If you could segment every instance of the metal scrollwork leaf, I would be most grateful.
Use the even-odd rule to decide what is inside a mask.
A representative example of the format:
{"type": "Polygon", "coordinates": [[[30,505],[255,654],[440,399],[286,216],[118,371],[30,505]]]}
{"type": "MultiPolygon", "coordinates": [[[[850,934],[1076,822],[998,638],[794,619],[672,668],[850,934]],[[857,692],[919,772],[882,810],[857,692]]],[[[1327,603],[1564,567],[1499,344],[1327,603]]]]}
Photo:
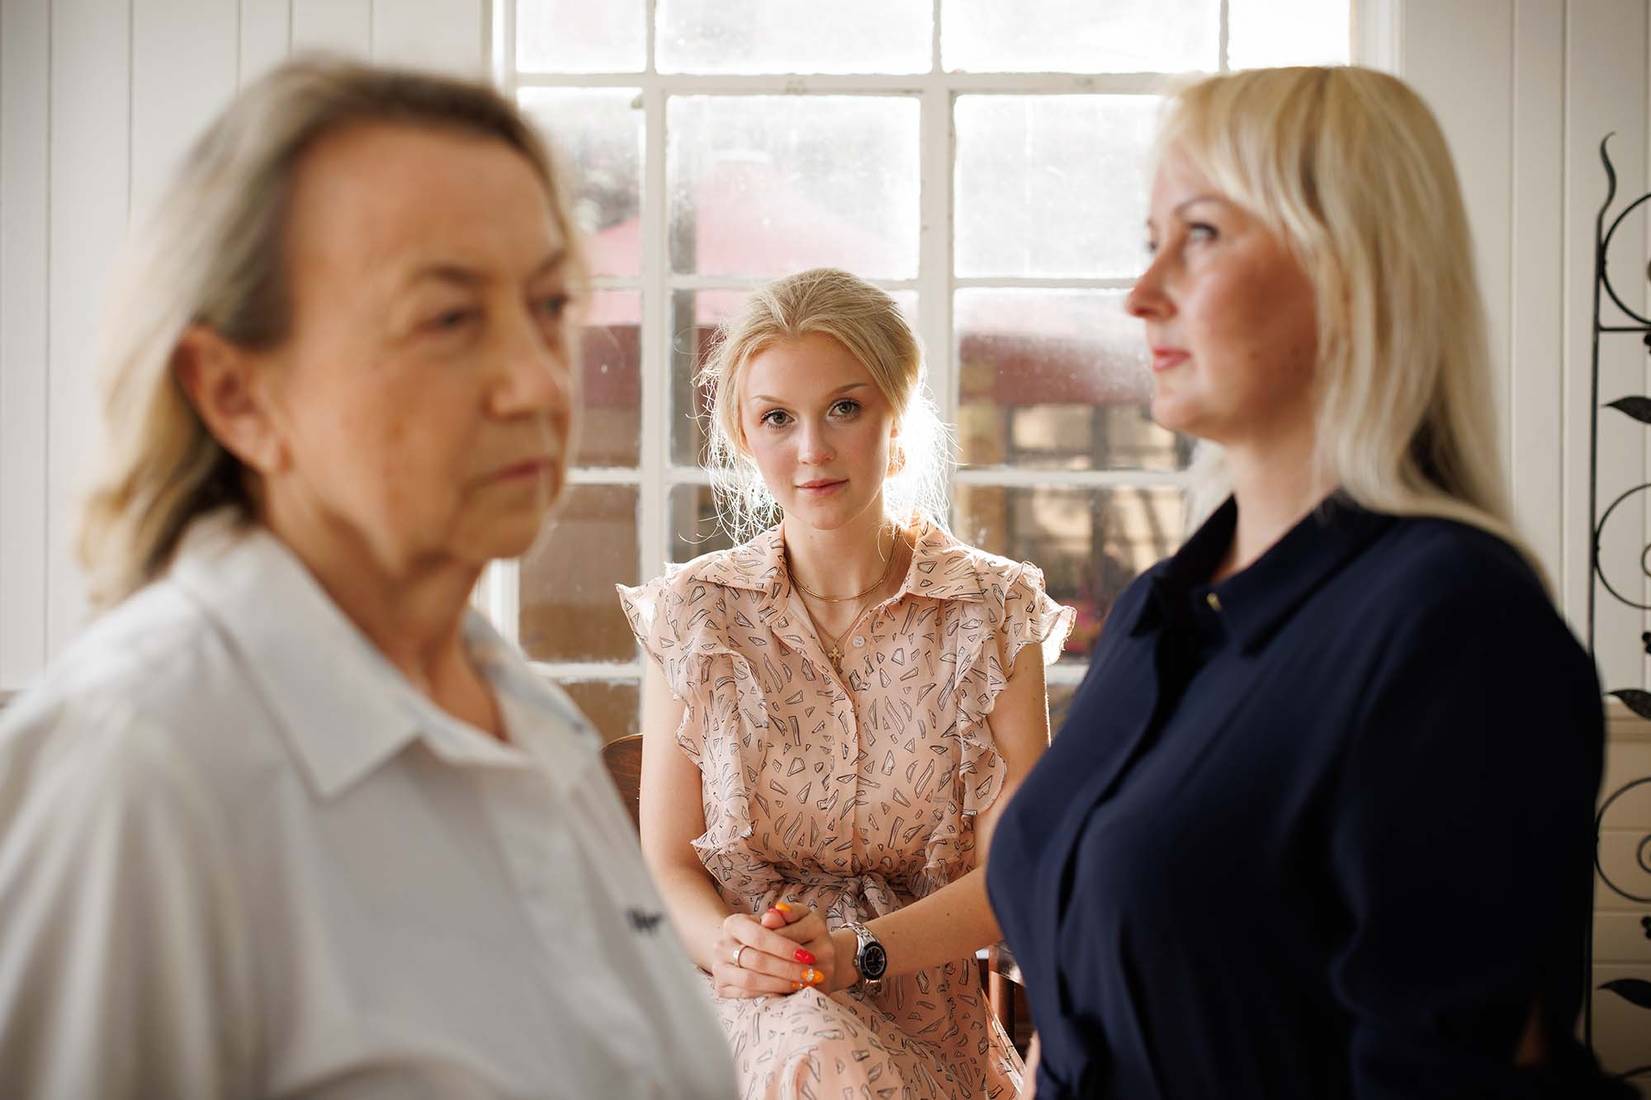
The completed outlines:
{"type": "Polygon", "coordinates": [[[1603,983],[1599,988],[1613,993],[1639,1007],[1651,1010],[1651,981],[1640,979],[1623,978],[1603,983]]]}
{"type": "Polygon", "coordinates": [[[1634,689],[1624,689],[1607,693],[1619,699],[1633,712],[1640,717],[1651,720],[1651,692],[1634,689]]]}
{"type": "Polygon", "coordinates": [[[1651,399],[1644,396],[1629,396],[1607,403],[1607,407],[1616,409],[1642,423],[1651,424],[1651,399]]]}

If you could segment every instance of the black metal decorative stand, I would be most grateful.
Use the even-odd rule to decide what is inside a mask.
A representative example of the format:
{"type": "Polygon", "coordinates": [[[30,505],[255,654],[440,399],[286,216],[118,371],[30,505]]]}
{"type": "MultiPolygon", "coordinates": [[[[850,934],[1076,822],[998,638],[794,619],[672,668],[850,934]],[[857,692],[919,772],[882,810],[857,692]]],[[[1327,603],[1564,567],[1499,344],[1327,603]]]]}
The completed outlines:
{"type": "MultiPolygon", "coordinates": [[[[1607,256],[1614,235],[1633,211],[1651,201],[1651,191],[1629,203],[1607,224],[1607,218],[1617,190],[1616,173],[1608,152],[1609,134],[1599,146],[1607,181],[1607,193],[1596,220],[1591,366],[1589,479],[1590,581],[1587,594],[1586,639],[1590,655],[1596,654],[1596,598],[1599,588],[1630,609],[1651,610],[1651,605],[1629,596],[1627,586],[1617,587],[1602,565],[1602,536],[1614,513],[1628,499],[1651,490],[1651,482],[1638,485],[1617,496],[1601,514],[1598,504],[1599,429],[1602,409],[1609,408],[1651,427],[1651,396],[1627,395],[1600,405],[1600,340],[1606,334],[1639,334],[1651,351],[1651,321],[1623,301],[1611,284],[1607,256]],[[1602,324],[1603,296],[1607,296],[1628,320],[1628,324],[1602,324]]],[[[1605,885],[1617,895],[1635,904],[1651,904],[1651,897],[1632,893],[1613,881],[1598,857],[1598,840],[1610,809],[1631,791],[1651,785],[1651,775],[1631,780],[1605,795],[1597,812],[1595,870],[1605,885]]],[[[1651,981],[1622,979],[1598,987],[1651,1011],[1651,981]]],[[[1651,720],[1651,692],[1625,688],[1607,691],[1640,717],[1651,720]]],[[[1650,833],[1636,846],[1639,867],[1651,875],[1651,837],[1650,833]]],[[[1592,995],[1585,999],[1584,1032],[1590,1048],[1593,1044],[1592,995]]],[[[1651,1076],[1651,1064],[1619,1074],[1622,1079],[1651,1076]]],[[[1640,555],[1642,573],[1651,577],[1651,548],[1649,544],[1640,555]]],[[[1588,986],[1592,987],[1592,934],[1590,929],[1588,986]]],[[[1647,653],[1651,655],[1651,631],[1640,636],[1647,653]]],[[[1650,914],[1641,922],[1651,940],[1650,914]]]]}

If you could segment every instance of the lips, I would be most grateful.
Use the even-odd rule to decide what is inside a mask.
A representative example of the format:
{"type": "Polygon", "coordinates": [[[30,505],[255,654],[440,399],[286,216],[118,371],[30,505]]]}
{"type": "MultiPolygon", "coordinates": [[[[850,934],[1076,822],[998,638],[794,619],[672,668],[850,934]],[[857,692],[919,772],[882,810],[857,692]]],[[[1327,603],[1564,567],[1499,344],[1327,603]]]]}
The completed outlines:
{"type": "Polygon", "coordinates": [[[533,457],[499,468],[491,475],[493,480],[509,480],[534,477],[547,472],[551,469],[551,460],[545,457],[533,457]]]}
{"type": "Polygon", "coordinates": [[[1152,347],[1151,352],[1151,365],[1154,372],[1162,372],[1173,368],[1187,361],[1190,357],[1189,353],[1182,349],[1166,347],[1152,347]]]}

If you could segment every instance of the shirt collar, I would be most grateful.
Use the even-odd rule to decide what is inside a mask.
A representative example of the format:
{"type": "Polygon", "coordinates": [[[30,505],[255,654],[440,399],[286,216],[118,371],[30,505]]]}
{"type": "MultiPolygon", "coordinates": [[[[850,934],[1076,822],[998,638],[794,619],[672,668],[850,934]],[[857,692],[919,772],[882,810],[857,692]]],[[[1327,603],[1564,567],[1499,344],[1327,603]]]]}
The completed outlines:
{"type": "MultiPolygon", "coordinates": [[[[338,608],[296,556],[268,530],[224,511],[198,519],[186,533],[168,578],[193,597],[230,641],[315,789],[323,798],[333,798],[416,741],[424,741],[437,755],[454,762],[522,766],[524,754],[445,714],[423,697],[338,608]]],[[[505,645],[473,611],[465,622],[465,641],[494,686],[522,693],[520,670],[508,670],[496,647],[505,645]]]]}
{"type": "Polygon", "coordinates": [[[1149,570],[1150,593],[1130,631],[1137,636],[1164,624],[1173,601],[1201,603],[1215,610],[1243,653],[1259,649],[1311,595],[1396,521],[1391,515],[1368,511],[1339,491],[1323,500],[1250,566],[1212,586],[1208,581],[1230,545],[1236,528],[1237,504],[1230,496],[1175,555],[1149,570]]]}
{"type": "MultiPolygon", "coordinates": [[[[913,557],[901,587],[893,599],[911,595],[940,599],[983,600],[985,591],[971,550],[935,524],[924,522],[918,530],[913,549],[913,557]]],[[[782,527],[777,525],[752,540],[711,558],[700,571],[701,578],[724,586],[762,592],[777,603],[782,601],[791,583],[785,561],[782,527]]]]}

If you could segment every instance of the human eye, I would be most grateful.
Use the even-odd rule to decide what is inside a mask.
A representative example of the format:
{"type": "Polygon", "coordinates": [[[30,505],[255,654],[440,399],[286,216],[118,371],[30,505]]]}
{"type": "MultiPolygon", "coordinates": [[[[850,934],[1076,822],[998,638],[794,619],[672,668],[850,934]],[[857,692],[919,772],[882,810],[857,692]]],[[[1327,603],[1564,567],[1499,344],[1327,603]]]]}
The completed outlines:
{"type": "Polygon", "coordinates": [[[760,420],[763,425],[776,428],[782,427],[789,422],[789,416],[784,410],[774,409],[764,414],[760,420]]]}
{"type": "Polygon", "coordinates": [[[571,296],[563,291],[537,297],[533,302],[533,308],[536,314],[547,321],[558,322],[562,320],[571,303],[571,296]]]}
{"type": "Polygon", "coordinates": [[[844,398],[834,403],[831,409],[832,413],[838,417],[846,419],[860,412],[861,406],[857,400],[844,398]]]}
{"type": "Polygon", "coordinates": [[[452,305],[428,311],[420,327],[430,332],[438,334],[459,330],[474,322],[479,316],[479,310],[469,305],[452,305]]]}
{"type": "Polygon", "coordinates": [[[1209,222],[1190,222],[1187,227],[1187,235],[1189,240],[1196,242],[1206,242],[1216,240],[1219,236],[1217,228],[1209,222]]]}

